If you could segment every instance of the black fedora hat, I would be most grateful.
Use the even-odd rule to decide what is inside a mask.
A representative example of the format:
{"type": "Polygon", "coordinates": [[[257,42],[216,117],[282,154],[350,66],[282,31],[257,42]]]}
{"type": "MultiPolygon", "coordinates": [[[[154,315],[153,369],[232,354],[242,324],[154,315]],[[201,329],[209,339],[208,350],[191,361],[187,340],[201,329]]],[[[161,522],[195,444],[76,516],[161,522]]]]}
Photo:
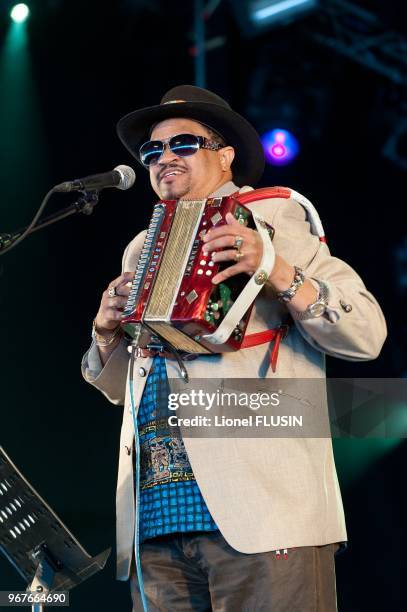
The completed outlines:
{"type": "Polygon", "coordinates": [[[173,88],[164,95],[160,104],[131,112],[119,120],[117,130],[119,137],[128,150],[139,160],[138,153],[140,146],[149,139],[150,130],[155,123],[174,117],[187,118],[197,121],[211,128],[223,137],[226,143],[235,149],[235,159],[232,166],[233,178],[236,184],[240,186],[246,184],[255,185],[263,174],[265,162],[263,148],[258,134],[252,125],[243,117],[231,109],[228,103],[216,94],[205,89],[189,85],[182,85],[173,88]]]}

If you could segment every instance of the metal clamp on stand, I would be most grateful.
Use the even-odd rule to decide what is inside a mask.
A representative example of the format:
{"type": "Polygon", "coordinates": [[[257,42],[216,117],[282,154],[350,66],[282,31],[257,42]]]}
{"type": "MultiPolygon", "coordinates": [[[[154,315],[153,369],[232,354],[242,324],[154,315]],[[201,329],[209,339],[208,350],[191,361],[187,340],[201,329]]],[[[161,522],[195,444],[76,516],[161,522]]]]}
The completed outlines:
{"type": "MultiPolygon", "coordinates": [[[[45,545],[41,545],[37,550],[32,553],[32,558],[38,561],[37,569],[32,582],[26,589],[34,595],[41,595],[46,597],[50,592],[52,590],[55,574],[62,569],[60,562],[51,558],[51,556],[45,545]]],[[[32,606],[32,612],[41,612],[45,609],[43,603],[34,603],[32,606]]]]}

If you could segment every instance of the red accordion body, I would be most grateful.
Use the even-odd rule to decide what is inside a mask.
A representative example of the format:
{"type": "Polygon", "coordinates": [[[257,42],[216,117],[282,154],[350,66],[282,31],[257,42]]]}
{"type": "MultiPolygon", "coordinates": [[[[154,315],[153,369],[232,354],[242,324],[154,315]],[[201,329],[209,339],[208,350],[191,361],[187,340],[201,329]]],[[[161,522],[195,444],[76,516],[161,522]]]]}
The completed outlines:
{"type": "MultiPolygon", "coordinates": [[[[163,340],[177,350],[200,354],[239,350],[242,344],[250,313],[251,305],[225,342],[213,344],[207,337],[214,334],[248,280],[247,274],[239,274],[218,285],[212,284],[212,278],[226,265],[213,262],[210,256],[203,253],[203,237],[209,229],[225,224],[225,216],[229,211],[243,224],[256,230],[251,211],[240,203],[238,197],[232,196],[195,201],[188,200],[160,201],[155,206],[137,267],[128,302],[124,311],[122,323],[127,333],[138,338],[138,345],[143,348],[152,343],[163,340]]],[[[274,230],[267,226],[271,239],[274,230]]]]}

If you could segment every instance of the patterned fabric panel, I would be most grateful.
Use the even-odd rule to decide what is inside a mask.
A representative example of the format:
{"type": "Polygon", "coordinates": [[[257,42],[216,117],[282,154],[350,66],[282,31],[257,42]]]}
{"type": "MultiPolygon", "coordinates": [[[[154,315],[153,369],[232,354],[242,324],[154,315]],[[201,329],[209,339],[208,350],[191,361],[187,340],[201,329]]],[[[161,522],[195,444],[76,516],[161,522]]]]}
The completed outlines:
{"type": "Polygon", "coordinates": [[[153,368],[149,375],[139,409],[138,418],[140,445],[140,542],[152,537],[174,533],[197,531],[212,531],[217,529],[201,494],[193,474],[179,429],[168,427],[168,399],[169,387],[164,357],[155,356],[153,368]]]}

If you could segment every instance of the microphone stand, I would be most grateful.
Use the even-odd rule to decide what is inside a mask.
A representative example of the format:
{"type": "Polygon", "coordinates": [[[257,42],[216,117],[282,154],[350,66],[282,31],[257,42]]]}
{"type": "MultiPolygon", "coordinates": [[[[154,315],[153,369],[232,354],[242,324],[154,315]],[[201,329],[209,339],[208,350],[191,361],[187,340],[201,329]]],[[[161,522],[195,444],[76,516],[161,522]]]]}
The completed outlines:
{"type": "Polygon", "coordinates": [[[77,201],[58,212],[50,215],[40,220],[32,227],[26,226],[12,233],[0,233],[0,255],[2,250],[8,250],[13,244],[17,240],[30,228],[26,235],[28,235],[74,214],[81,213],[88,215],[92,214],[94,206],[99,202],[99,191],[83,191],[78,198],[77,201]]]}

